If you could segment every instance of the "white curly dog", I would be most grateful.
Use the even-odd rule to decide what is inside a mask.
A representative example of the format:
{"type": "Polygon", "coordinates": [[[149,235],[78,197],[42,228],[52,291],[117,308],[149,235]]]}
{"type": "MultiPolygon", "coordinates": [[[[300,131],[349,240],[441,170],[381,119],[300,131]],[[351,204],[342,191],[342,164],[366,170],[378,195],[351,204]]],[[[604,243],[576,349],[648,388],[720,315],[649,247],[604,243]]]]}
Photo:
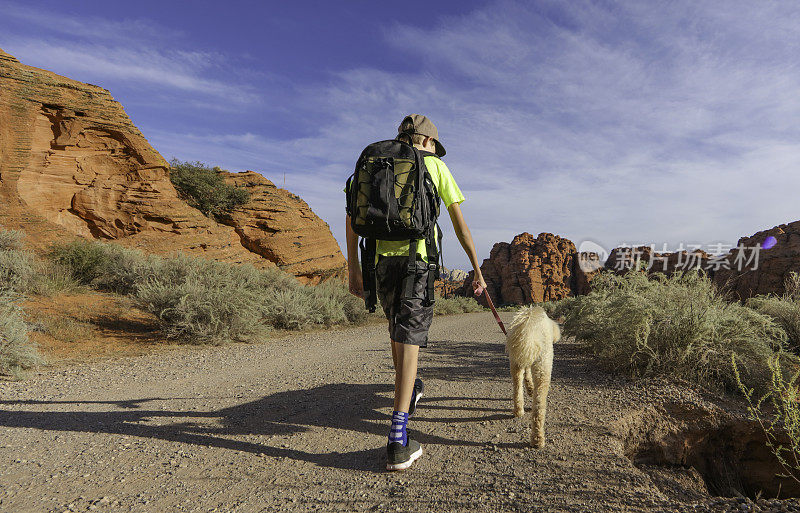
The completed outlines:
{"type": "Polygon", "coordinates": [[[524,413],[523,379],[526,390],[533,397],[531,446],[537,448],[543,447],[545,443],[544,425],[546,412],[546,403],[550,384],[553,359],[553,344],[561,339],[560,326],[548,317],[544,310],[538,306],[522,307],[512,320],[506,341],[506,350],[509,356],[511,374],[513,382],[513,415],[520,418],[524,413]]]}

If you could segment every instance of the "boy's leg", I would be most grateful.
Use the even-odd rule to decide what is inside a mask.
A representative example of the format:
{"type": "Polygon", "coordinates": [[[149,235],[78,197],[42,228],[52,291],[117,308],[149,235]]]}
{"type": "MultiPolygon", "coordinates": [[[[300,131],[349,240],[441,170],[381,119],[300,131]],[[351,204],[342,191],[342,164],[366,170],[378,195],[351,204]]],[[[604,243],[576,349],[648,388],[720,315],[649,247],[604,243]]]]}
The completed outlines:
{"type": "Polygon", "coordinates": [[[394,368],[397,374],[398,366],[398,350],[396,346],[401,345],[393,340],[391,340],[392,353],[394,368]]]}
{"type": "Polygon", "coordinates": [[[414,382],[416,378],[419,348],[420,346],[400,343],[392,341],[393,355],[395,357],[395,385],[394,410],[408,413],[413,393],[414,382]]]}

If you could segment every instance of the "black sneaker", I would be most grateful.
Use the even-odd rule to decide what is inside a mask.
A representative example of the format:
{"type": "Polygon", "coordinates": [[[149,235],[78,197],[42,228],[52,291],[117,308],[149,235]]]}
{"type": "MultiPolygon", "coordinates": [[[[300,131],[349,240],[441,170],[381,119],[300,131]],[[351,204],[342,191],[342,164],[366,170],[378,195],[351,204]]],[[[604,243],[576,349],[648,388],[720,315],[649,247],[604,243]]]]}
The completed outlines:
{"type": "Polygon", "coordinates": [[[387,444],[387,462],[386,469],[390,471],[404,470],[410,467],[416,459],[420,457],[422,453],[422,448],[420,444],[414,440],[408,439],[408,444],[404,446],[399,442],[391,442],[387,444]]]}
{"type": "Polygon", "coordinates": [[[424,385],[421,379],[416,378],[414,384],[412,396],[409,408],[409,418],[415,412],[417,404],[423,395],[424,385]]]}

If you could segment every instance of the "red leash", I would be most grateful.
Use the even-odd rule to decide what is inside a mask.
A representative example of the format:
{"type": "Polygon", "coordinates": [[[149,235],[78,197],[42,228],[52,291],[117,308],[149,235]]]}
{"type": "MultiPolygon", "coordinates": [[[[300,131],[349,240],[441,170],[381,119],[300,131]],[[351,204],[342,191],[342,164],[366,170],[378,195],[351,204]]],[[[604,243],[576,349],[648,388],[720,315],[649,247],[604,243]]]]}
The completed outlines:
{"type": "Polygon", "coordinates": [[[504,334],[507,336],[507,332],[505,327],[497,312],[490,296],[488,292],[484,287],[478,286],[475,290],[476,297],[478,297],[482,294],[485,294],[489,306],[494,316],[496,321],[504,334]]]}

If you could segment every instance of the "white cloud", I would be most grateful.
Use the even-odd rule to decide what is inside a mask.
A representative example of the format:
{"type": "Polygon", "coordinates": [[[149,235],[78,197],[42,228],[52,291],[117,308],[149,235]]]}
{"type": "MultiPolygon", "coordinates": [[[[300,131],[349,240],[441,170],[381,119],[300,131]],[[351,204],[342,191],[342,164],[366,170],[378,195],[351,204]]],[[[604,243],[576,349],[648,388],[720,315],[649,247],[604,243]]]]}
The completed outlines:
{"type": "Polygon", "coordinates": [[[259,101],[259,96],[248,88],[205,77],[206,72],[214,67],[221,57],[210,53],[160,50],[149,48],[127,48],[87,43],[56,41],[52,42],[22,38],[9,38],[0,40],[21,62],[53,70],[70,77],[87,77],[87,81],[104,83],[109,80],[134,82],[158,89],[171,89],[183,92],[215,96],[234,103],[249,104],[259,101]]]}

